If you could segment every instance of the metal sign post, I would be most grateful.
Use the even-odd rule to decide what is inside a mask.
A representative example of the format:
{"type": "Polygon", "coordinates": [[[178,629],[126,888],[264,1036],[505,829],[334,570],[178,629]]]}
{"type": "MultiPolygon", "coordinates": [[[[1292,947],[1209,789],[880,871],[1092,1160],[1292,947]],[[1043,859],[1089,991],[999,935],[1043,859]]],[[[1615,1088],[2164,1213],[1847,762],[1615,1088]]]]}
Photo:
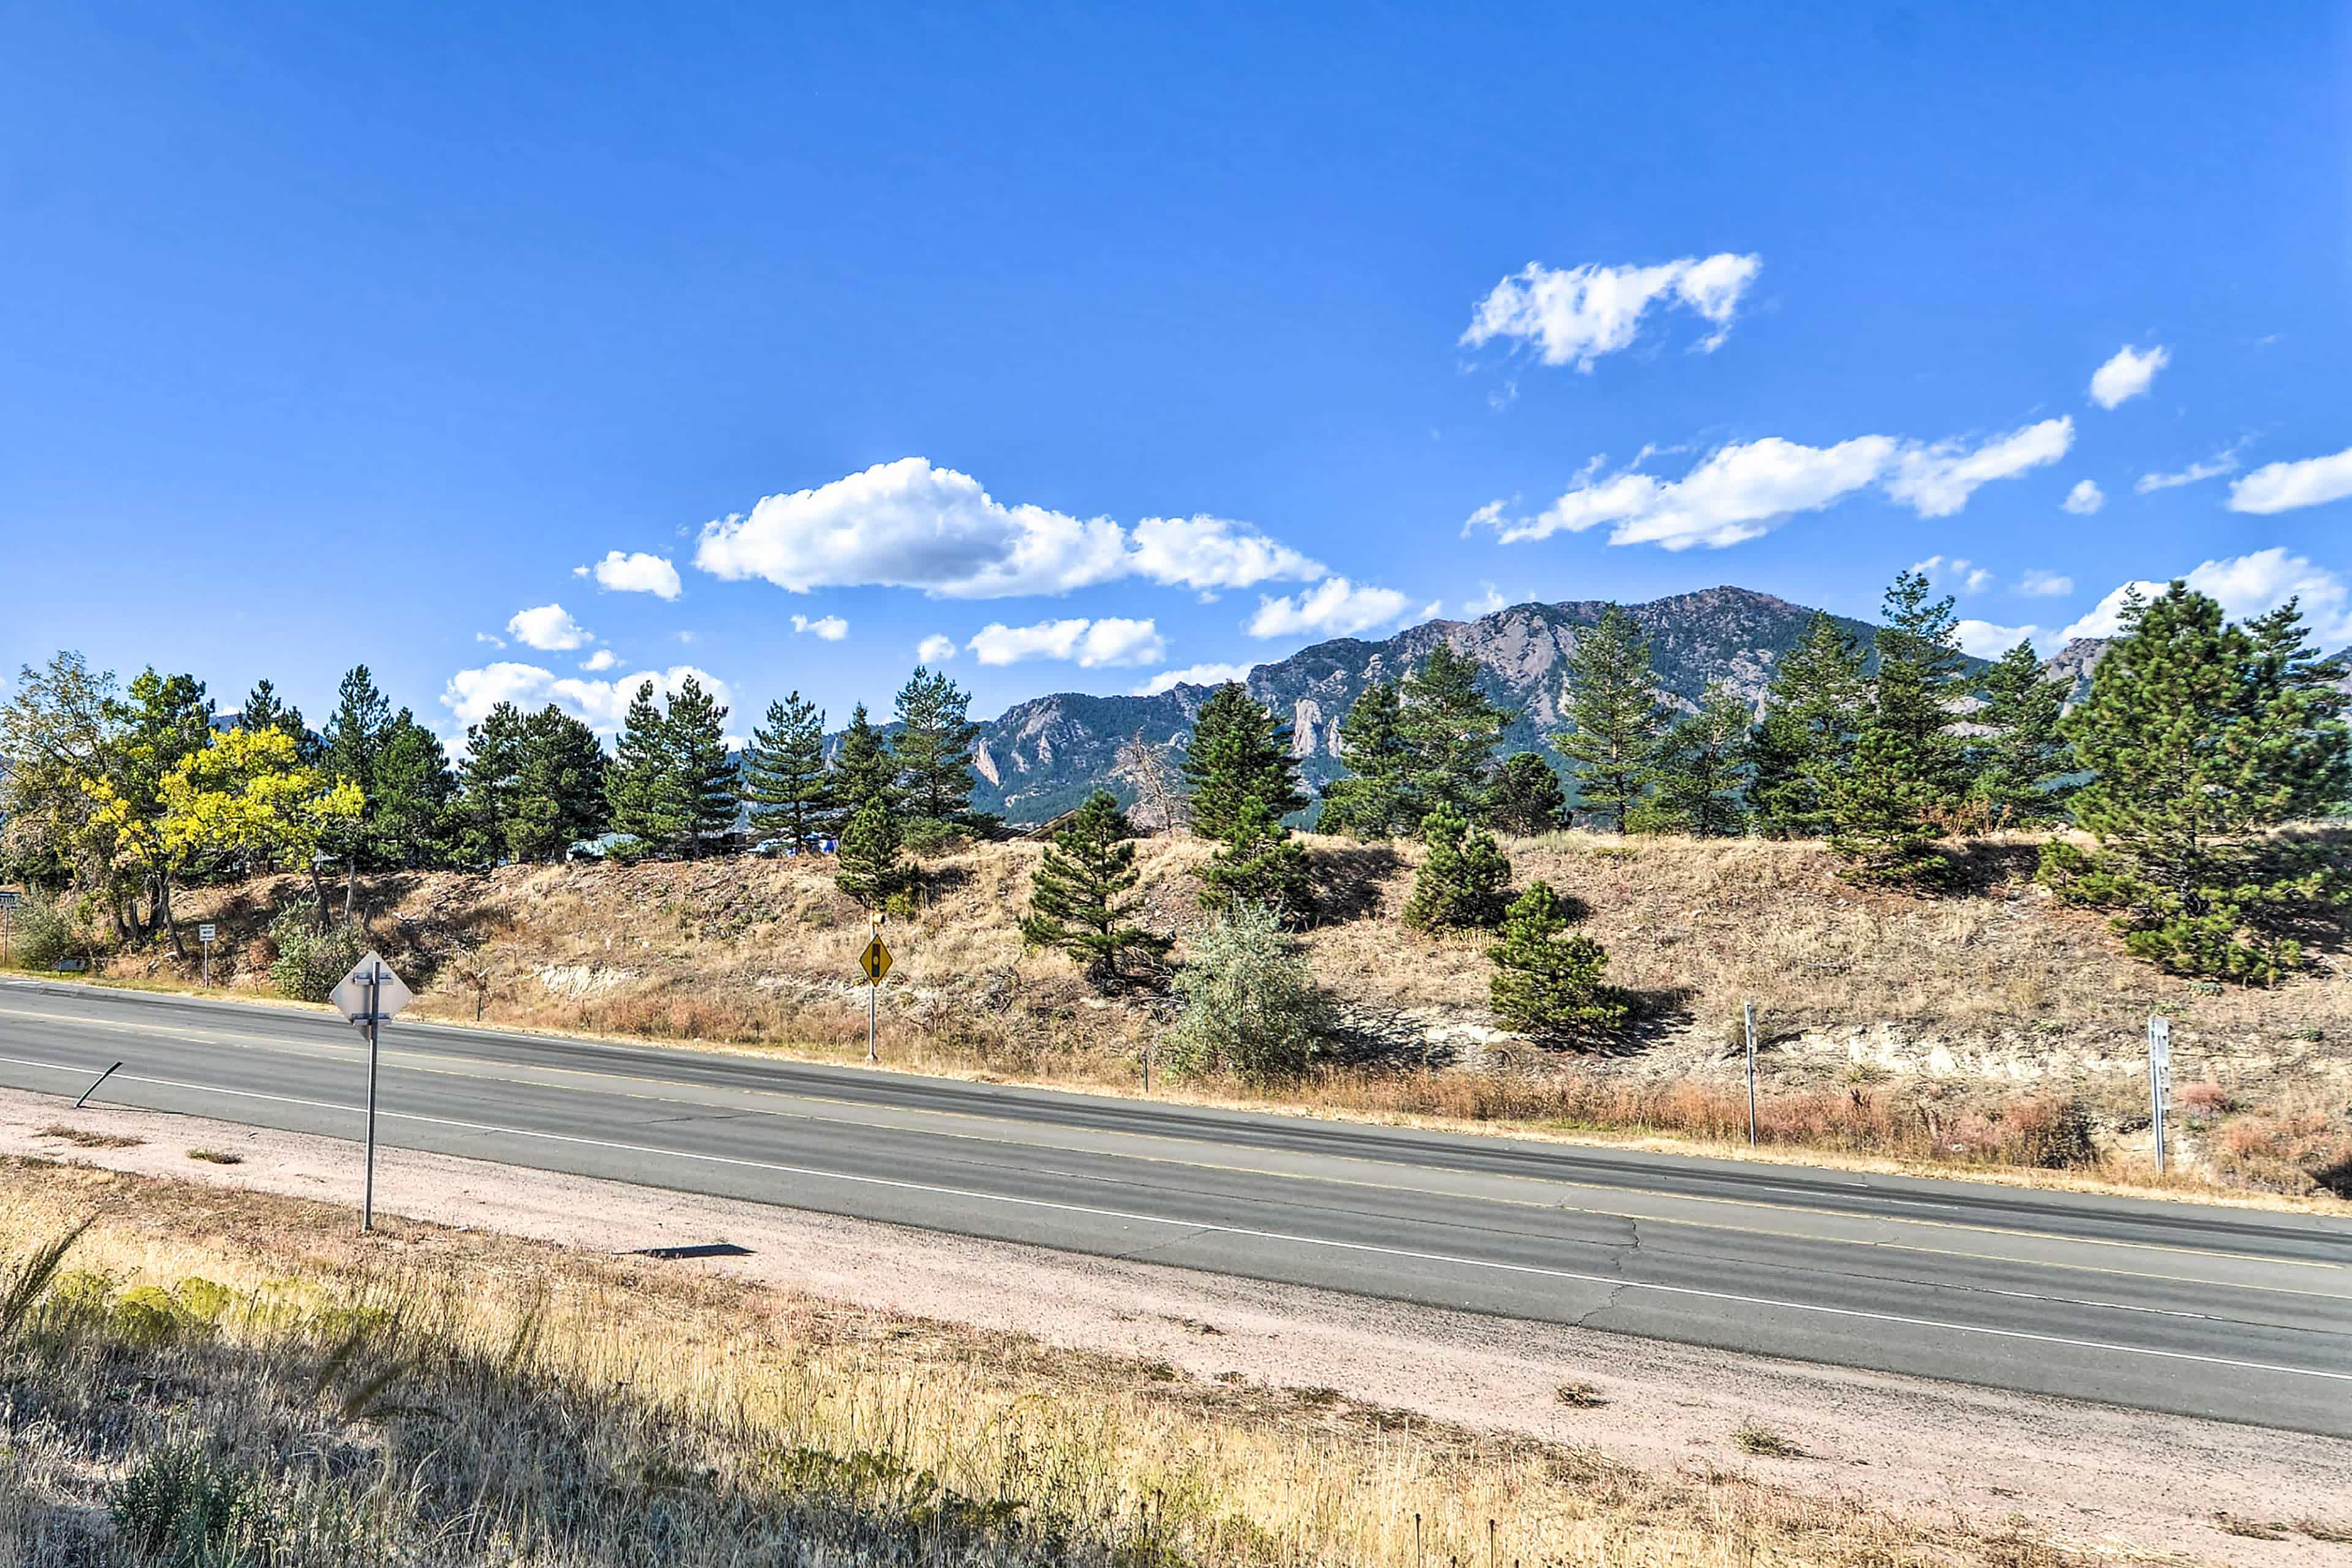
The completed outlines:
{"type": "Polygon", "coordinates": [[[877,911],[872,917],[873,936],[859,956],[859,966],[869,981],[869,1006],[867,1062],[878,1061],[877,1050],[877,1016],[879,983],[891,967],[892,958],[878,934],[885,917],[877,911]]]}
{"type": "Polygon", "coordinates": [[[12,935],[13,911],[20,900],[21,894],[12,889],[0,889],[0,967],[10,963],[10,940],[12,935]]]}
{"type": "Polygon", "coordinates": [[[215,937],[215,925],[210,921],[199,924],[199,939],[203,955],[203,984],[208,988],[210,984],[210,958],[215,937]]]}
{"type": "Polygon", "coordinates": [[[1757,1142],[1756,1069],[1757,1033],[1755,1012],[1752,1002],[1743,1002],[1746,1057],[1746,1081],[1748,1103],[1748,1143],[1752,1148],[1757,1142]]]}
{"type": "Polygon", "coordinates": [[[362,1233],[373,1231],[373,1170],[376,1138],[380,1024],[404,1008],[414,995],[397,975],[372,950],[335,988],[330,999],[350,1022],[361,1028],[368,1043],[367,1097],[362,1223],[362,1233]]]}
{"type": "Polygon", "coordinates": [[[2167,1126],[2169,1095],[2169,1019],[2162,1016],[2151,1016],[2148,1026],[2148,1071],[2155,1169],[2159,1176],[2167,1170],[2167,1126]]]}

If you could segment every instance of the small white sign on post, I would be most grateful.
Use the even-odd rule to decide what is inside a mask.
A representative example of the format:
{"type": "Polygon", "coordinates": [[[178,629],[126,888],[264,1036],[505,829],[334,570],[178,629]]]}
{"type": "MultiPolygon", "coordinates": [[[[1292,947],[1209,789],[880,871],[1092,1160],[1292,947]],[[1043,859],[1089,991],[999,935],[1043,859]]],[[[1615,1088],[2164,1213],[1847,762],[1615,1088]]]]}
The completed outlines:
{"type": "Polygon", "coordinates": [[[2152,1015],[2148,1026],[2148,1072],[2155,1167],[2159,1175],[2165,1173],[2167,1161],[2167,1124],[2169,1101],[2169,1018],[2152,1015]]]}
{"type": "Polygon", "coordinates": [[[372,1230],[380,1025],[402,1010],[413,998],[413,993],[373,950],[331,992],[331,1001],[349,1022],[361,1028],[368,1042],[368,1080],[362,1208],[362,1231],[372,1230]]]}
{"type": "Polygon", "coordinates": [[[207,988],[210,983],[209,971],[211,949],[215,940],[215,925],[211,922],[202,922],[198,929],[199,941],[203,950],[203,983],[207,988]]]}

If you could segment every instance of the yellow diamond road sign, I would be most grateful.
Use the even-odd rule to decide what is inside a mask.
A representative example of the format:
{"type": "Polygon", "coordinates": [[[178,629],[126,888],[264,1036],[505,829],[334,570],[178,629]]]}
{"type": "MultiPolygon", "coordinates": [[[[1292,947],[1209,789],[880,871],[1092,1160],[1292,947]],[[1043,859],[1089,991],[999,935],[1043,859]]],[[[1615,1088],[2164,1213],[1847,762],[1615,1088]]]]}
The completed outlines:
{"type": "Polygon", "coordinates": [[[887,973],[892,963],[891,953],[877,936],[871,941],[860,954],[859,964],[870,982],[877,984],[887,973]]]}

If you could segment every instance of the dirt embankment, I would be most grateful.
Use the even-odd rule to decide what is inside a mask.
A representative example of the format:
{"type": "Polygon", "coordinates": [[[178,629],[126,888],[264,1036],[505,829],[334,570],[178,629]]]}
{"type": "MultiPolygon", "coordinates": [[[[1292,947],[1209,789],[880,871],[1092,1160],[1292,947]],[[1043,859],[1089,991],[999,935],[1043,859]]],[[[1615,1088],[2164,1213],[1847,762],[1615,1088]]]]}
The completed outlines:
{"type": "MultiPolygon", "coordinates": [[[[1713,1141],[1743,1134],[1742,1005],[1757,1008],[1767,1141],[1926,1161],[2103,1166],[2135,1180],[2148,1163],[2144,1036],[2151,1012],[2173,1019],[2179,1163],[2193,1179],[2292,1194],[2352,1192],[2352,957],[2324,948],[2308,973],[2270,992],[2181,982],[2126,957],[2100,918],[2059,907],[2031,879],[2038,844],[2019,837],[1970,847],[1967,891],[1929,899],[1856,889],[1819,844],[1614,839],[1566,833],[1507,844],[1520,885],[1539,876],[1568,895],[1643,1005],[1641,1027],[1618,1049],[1568,1057],[1497,1028],[1486,1009],[1483,940],[1421,935],[1400,923],[1418,851],[1312,839],[1323,921],[1303,939],[1310,966],[1339,1004],[1331,1074],[1300,1092],[1334,1109],[1638,1130],[1713,1141]]],[[[868,926],[821,860],[727,859],[693,863],[535,867],[368,878],[360,889],[373,941],[415,978],[427,1016],[833,1054],[863,1049],[865,991],[853,963],[868,926]]],[[[927,861],[922,908],[887,931],[898,962],[882,996],[886,1050],[908,1066],[1105,1086],[1132,1083],[1168,1005],[1150,991],[1099,996],[1060,954],[1026,950],[1016,925],[1042,847],[1015,842],[972,847],[927,861]]],[[[290,877],[184,894],[181,917],[223,925],[215,978],[235,989],[267,989],[268,918],[304,890],[290,877]]],[[[1158,838],[1140,847],[1142,923],[1181,937],[1199,923],[1193,873],[1207,846],[1158,838]]],[[[118,959],[126,977],[169,976],[168,956],[118,959]]]]}

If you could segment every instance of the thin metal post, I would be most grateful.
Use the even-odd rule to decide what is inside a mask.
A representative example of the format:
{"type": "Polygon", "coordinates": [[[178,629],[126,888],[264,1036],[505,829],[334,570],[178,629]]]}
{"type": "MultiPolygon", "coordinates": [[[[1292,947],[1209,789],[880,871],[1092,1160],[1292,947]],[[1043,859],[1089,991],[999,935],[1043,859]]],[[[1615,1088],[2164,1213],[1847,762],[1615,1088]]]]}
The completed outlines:
{"type": "Polygon", "coordinates": [[[362,1213],[362,1233],[373,1232],[373,1165],[375,1157],[380,1016],[379,997],[381,980],[381,965],[372,967],[367,986],[368,1008],[367,1034],[368,1047],[367,1107],[366,1116],[362,1213]]]}
{"type": "Polygon", "coordinates": [[[2167,1106],[2169,1068],[2169,1019],[2162,1016],[2151,1016],[2148,1026],[2148,1069],[2155,1170],[2160,1177],[2167,1172],[2167,1106]]]}
{"type": "Polygon", "coordinates": [[[202,966],[202,983],[205,987],[209,988],[210,981],[210,973],[209,968],[212,945],[208,941],[201,944],[203,956],[202,966]]]}
{"type": "Polygon", "coordinates": [[[876,1037],[877,999],[878,995],[878,981],[869,979],[869,1021],[867,1062],[873,1063],[877,1061],[876,1037]]]}
{"type": "Polygon", "coordinates": [[[1756,1086],[1757,1030],[1753,1002],[1743,1002],[1746,1051],[1746,1079],[1748,1130],[1748,1142],[1752,1148],[1758,1140],[1756,1086]]]}

